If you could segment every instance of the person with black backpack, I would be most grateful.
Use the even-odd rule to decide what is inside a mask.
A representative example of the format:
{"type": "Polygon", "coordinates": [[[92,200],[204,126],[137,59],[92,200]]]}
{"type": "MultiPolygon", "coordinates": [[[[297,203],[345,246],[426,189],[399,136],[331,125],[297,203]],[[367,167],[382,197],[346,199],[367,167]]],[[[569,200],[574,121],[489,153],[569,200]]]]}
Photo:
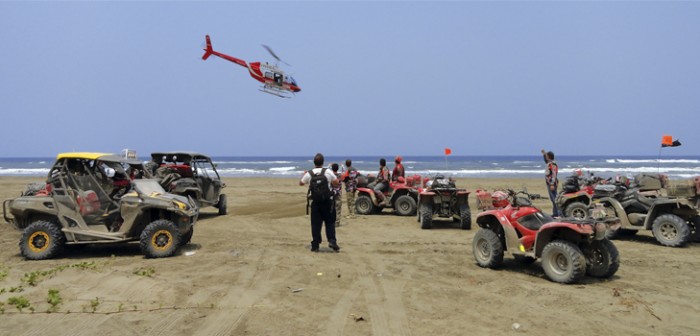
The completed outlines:
{"type": "Polygon", "coordinates": [[[337,244],[335,230],[335,221],[333,216],[333,212],[335,208],[335,202],[333,198],[332,187],[337,187],[339,183],[337,178],[333,172],[323,167],[324,161],[324,157],[321,153],[317,153],[314,158],[314,162],[315,168],[304,173],[299,183],[300,187],[309,184],[307,196],[307,215],[310,201],[311,215],[311,229],[312,233],[311,252],[318,252],[322,241],[321,230],[324,222],[326,230],[326,237],[328,241],[328,246],[336,252],[339,252],[340,248],[337,244]]]}

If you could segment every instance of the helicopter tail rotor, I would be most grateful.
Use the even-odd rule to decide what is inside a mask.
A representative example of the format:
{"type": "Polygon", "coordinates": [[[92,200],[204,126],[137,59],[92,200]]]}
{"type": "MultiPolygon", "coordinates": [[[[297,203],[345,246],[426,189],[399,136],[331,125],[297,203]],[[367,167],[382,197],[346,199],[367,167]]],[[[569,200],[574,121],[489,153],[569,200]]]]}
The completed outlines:
{"type": "Polygon", "coordinates": [[[206,35],[206,46],[204,55],[202,57],[203,60],[207,60],[207,59],[213,52],[213,50],[211,42],[209,35],[206,35]]]}
{"type": "Polygon", "coordinates": [[[286,65],[291,66],[291,65],[285,62],[279,58],[269,46],[263,44],[262,47],[266,49],[276,60],[286,65]]]}

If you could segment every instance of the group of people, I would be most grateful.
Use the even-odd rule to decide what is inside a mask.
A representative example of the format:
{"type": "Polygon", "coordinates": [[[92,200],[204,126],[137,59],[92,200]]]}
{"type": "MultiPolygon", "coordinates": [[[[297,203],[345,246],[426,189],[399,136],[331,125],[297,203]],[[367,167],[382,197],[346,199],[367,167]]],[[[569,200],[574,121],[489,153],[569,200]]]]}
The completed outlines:
{"type": "MultiPolygon", "coordinates": [[[[307,196],[310,201],[311,229],[312,233],[311,252],[318,252],[322,241],[321,232],[325,222],[328,246],[337,253],[341,249],[337,243],[335,228],[340,225],[342,204],[341,198],[342,190],[341,181],[345,187],[349,217],[355,217],[355,195],[357,190],[359,173],[352,165],[352,161],[348,158],[345,163],[346,169],[341,175],[338,163],[332,163],[330,171],[324,167],[324,157],[321,153],[317,153],[313,160],[315,168],[305,172],[298,184],[302,186],[309,184],[309,192],[307,196]]],[[[398,181],[405,178],[405,172],[401,156],[396,156],[394,171],[390,174],[384,158],[379,159],[380,166],[375,180],[366,187],[373,189],[380,206],[388,205],[384,192],[388,189],[391,181],[398,181]]],[[[541,153],[546,164],[545,179],[549,195],[553,208],[553,216],[558,217],[562,215],[557,207],[556,202],[558,183],[558,167],[553,152],[542,149],[541,153]]]]}
{"type": "MultiPolygon", "coordinates": [[[[311,252],[318,252],[322,241],[321,232],[324,222],[326,227],[326,236],[329,248],[337,252],[340,250],[336,237],[335,228],[341,224],[342,195],[342,188],[341,181],[345,185],[346,199],[350,218],[355,217],[355,195],[357,190],[359,173],[352,165],[352,161],[348,158],[345,162],[346,170],[341,174],[337,163],[332,163],[330,171],[324,167],[324,157],[321,153],[317,153],[314,158],[314,169],[305,172],[298,184],[302,186],[309,185],[308,199],[310,203],[311,231],[312,231],[311,252]]],[[[397,156],[395,160],[395,167],[391,175],[388,170],[385,159],[381,157],[379,170],[375,180],[366,187],[373,189],[380,206],[386,206],[388,201],[384,195],[384,191],[388,190],[391,181],[397,181],[405,176],[405,170],[401,162],[403,157],[397,156]]]]}

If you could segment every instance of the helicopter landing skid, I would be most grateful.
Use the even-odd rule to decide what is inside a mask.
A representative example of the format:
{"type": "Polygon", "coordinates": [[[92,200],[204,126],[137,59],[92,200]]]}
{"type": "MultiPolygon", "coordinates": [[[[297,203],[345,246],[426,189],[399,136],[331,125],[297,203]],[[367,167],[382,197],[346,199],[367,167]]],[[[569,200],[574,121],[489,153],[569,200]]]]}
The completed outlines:
{"type": "Polygon", "coordinates": [[[292,98],[291,96],[286,93],[288,92],[279,89],[267,86],[262,87],[258,90],[278,97],[285,98],[292,98]]]}

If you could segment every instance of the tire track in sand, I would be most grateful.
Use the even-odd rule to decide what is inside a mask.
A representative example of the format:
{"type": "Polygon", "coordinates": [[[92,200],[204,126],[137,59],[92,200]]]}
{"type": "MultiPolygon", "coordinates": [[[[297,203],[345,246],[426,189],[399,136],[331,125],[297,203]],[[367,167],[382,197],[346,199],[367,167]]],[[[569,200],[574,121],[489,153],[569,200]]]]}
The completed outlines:
{"type": "Polygon", "coordinates": [[[272,291],[280,287],[287,280],[288,276],[279,276],[270,281],[273,270],[274,271],[278,263],[278,257],[266,257],[264,253],[258,257],[257,262],[246,269],[241,270],[243,276],[220,300],[216,311],[207,317],[203,327],[194,334],[197,335],[232,335],[240,323],[254,307],[256,303],[262,299],[272,291]]]}
{"type": "Polygon", "coordinates": [[[358,281],[339,301],[334,310],[328,328],[329,334],[340,334],[347,322],[347,312],[352,306],[352,302],[360,295],[354,295],[355,286],[359,286],[358,290],[364,294],[373,335],[410,335],[409,322],[402,299],[402,291],[406,282],[405,280],[393,280],[388,276],[384,276],[382,272],[386,270],[385,264],[378,258],[373,258],[357,256],[351,256],[352,263],[358,275],[358,281]],[[371,269],[370,273],[363,272],[357,265],[366,265],[371,269]],[[337,315],[345,319],[340,322],[337,315]],[[344,312],[341,314],[335,311],[344,312]],[[333,326],[340,326],[338,329],[333,326]],[[355,298],[350,301],[350,297],[355,298]]]}
{"type": "Polygon", "coordinates": [[[327,322],[325,335],[342,335],[347,324],[350,311],[354,303],[362,292],[360,283],[355,281],[344,294],[333,309],[327,322]]]}

